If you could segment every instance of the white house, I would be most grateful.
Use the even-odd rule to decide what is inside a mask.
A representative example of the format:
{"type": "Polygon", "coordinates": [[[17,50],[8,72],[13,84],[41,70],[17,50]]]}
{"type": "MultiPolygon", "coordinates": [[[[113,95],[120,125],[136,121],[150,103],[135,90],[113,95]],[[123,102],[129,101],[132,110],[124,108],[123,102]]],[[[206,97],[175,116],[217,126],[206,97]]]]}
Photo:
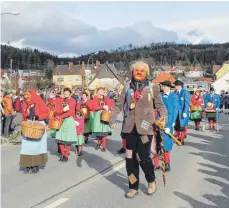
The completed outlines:
{"type": "Polygon", "coordinates": [[[196,78],[203,77],[203,71],[199,70],[190,70],[192,71],[187,71],[185,72],[185,76],[191,78],[196,78]]]}
{"type": "Polygon", "coordinates": [[[225,74],[218,79],[212,84],[214,87],[217,93],[220,93],[221,90],[226,90],[224,91],[229,92],[229,72],[228,70],[225,74]]]}

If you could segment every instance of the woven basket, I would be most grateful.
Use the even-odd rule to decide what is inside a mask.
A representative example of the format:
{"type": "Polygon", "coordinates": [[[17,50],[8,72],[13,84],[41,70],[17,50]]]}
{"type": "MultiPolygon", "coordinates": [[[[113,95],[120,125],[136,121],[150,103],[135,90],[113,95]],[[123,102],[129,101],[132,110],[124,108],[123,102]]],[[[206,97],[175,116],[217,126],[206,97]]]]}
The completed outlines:
{"type": "Polygon", "coordinates": [[[209,111],[211,110],[207,111],[206,109],[205,114],[206,112],[206,117],[210,119],[215,119],[216,117],[216,111],[215,110],[213,111],[214,110],[209,111]]]}
{"type": "Polygon", "coordinates": [[[22,122],[22,134],[23,136],[31,139],[38,140],[42,137],[45,131],[45,125],[42,124],[34,121],[32,122],[31,122],[26,121],[22,122]]]}
{"type": "Polygon", "coordinates": [[[54,118],[50,118],[49,120],[49,124],[48,125],[50,129],[52,129],[59,130],[63,122],[63,120],[61,119],[54,118]]]}
{"type": "Polygon", "coordinates": [[[190,107],[191,112],[192,111],[197,111],[198,110],[198,106],[192,105],[190,107]]]}
{"type": "Polygon", "coordinates": [[[104,110],[101,115],[101,121],[109,123],[111,118],[111,113],[105,110],[104,110]]]}

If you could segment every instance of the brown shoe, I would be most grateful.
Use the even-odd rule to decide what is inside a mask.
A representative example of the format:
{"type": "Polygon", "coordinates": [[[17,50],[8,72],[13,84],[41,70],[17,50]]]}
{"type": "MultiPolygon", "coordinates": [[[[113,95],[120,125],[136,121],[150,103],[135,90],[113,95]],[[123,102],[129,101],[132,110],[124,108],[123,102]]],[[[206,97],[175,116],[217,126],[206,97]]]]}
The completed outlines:
{"type": "Polygon", "coordinates": [[[129,189],[127,193],[126,192],[125,197],[131,199],[135,197],[135,195],[138,195],[138,191],[133,189],[129,189]]]}
{"type": "Polygon", "coordinates": [[[156,181],[153,182],[148,184],[148,195],[151,195],[156,192],[156,181]]]}

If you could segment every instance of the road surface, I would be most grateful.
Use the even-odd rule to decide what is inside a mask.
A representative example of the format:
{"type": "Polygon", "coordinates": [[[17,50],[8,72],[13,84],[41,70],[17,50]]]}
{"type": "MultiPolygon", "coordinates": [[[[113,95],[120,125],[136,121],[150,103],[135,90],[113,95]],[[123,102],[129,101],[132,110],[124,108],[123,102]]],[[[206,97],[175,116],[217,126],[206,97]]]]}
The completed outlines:
{"type": "Polygon", "coordinates": [[[161,175],[161,171],[156,171],[157,183],[157,192],[152,196],[145,195],[147,184],[142,173],[141,176],[140,194],[133,199],[126,199],[124,195],[128,188],[124,159],[124,155],[116,155],[116,151],[120,148],[121,144],[120,133],[120,124],[115,130],[112,137],[109,138],[107,152],[97,151],[94,148],[96,144],[92,139],[86,146],[82,157],[77,157],[74,153],[74,148],[71,154],[68,163],[59,163],[58,158],[56,144],[52,139],[48,139],[48,147],[49,161],[46,167],[40,171],[38,175],[24,175],[18,168],[20,145],[4,144],[1,146],[2,158],[2,208],[70,208],[74,208],[78,207],[85,208],[177,208],[229,208],[229,115],[225,115],[221,114],[220,122],[221,126],[220,132],[196,132],[191,122],[188,138],[185,141],[185,145],[181,147],[174,145],[171,157],[172,161],[171,166],[171,171],[166,174],[167,185],[164,187],[161,175]]]}

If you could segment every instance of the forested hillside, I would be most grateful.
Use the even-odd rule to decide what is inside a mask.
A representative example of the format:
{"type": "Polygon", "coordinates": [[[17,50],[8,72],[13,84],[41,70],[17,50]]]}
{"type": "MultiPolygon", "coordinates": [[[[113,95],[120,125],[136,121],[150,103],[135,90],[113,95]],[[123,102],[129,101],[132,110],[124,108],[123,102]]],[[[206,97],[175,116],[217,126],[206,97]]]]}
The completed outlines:
{"type": "MultiPolygon", "coordinates": [[[[229,43],[219,44],[210,44],[190,45],[170,43],[159,43],[155,44],[153,43],[149,45],[142,47],[136,47],[131,44],[119,48],[115,50],[109,51],[101,51],[96,55],[93,56],[94,59],[98,59],[102,63],[107,61],[111,63],[121,63],[122,67],[127,67],[129,62],[137,59],[144,58],[151,59],[154,65],[173,65],[177,64],[188,65],[194,65],[211,66],[214,64],[221,64],[225,61],[229,60],[229,43]]],[[[22,69],[44,69],[48,65],[56,65],[62,63],[66,64],[70,61],[77,63],[84,61],[87,63],[88,59],[91,54],[83,55],[79,57],[67,58],[60,58],[47,52],[43,52],[36,49],[32,49],[28,48],[20,49],[10,46],[5,45],[1,45],[1,60],[2,68],[10,68],[10,59],[14,60],[13,61],[13,68],[22,69]]]]}

